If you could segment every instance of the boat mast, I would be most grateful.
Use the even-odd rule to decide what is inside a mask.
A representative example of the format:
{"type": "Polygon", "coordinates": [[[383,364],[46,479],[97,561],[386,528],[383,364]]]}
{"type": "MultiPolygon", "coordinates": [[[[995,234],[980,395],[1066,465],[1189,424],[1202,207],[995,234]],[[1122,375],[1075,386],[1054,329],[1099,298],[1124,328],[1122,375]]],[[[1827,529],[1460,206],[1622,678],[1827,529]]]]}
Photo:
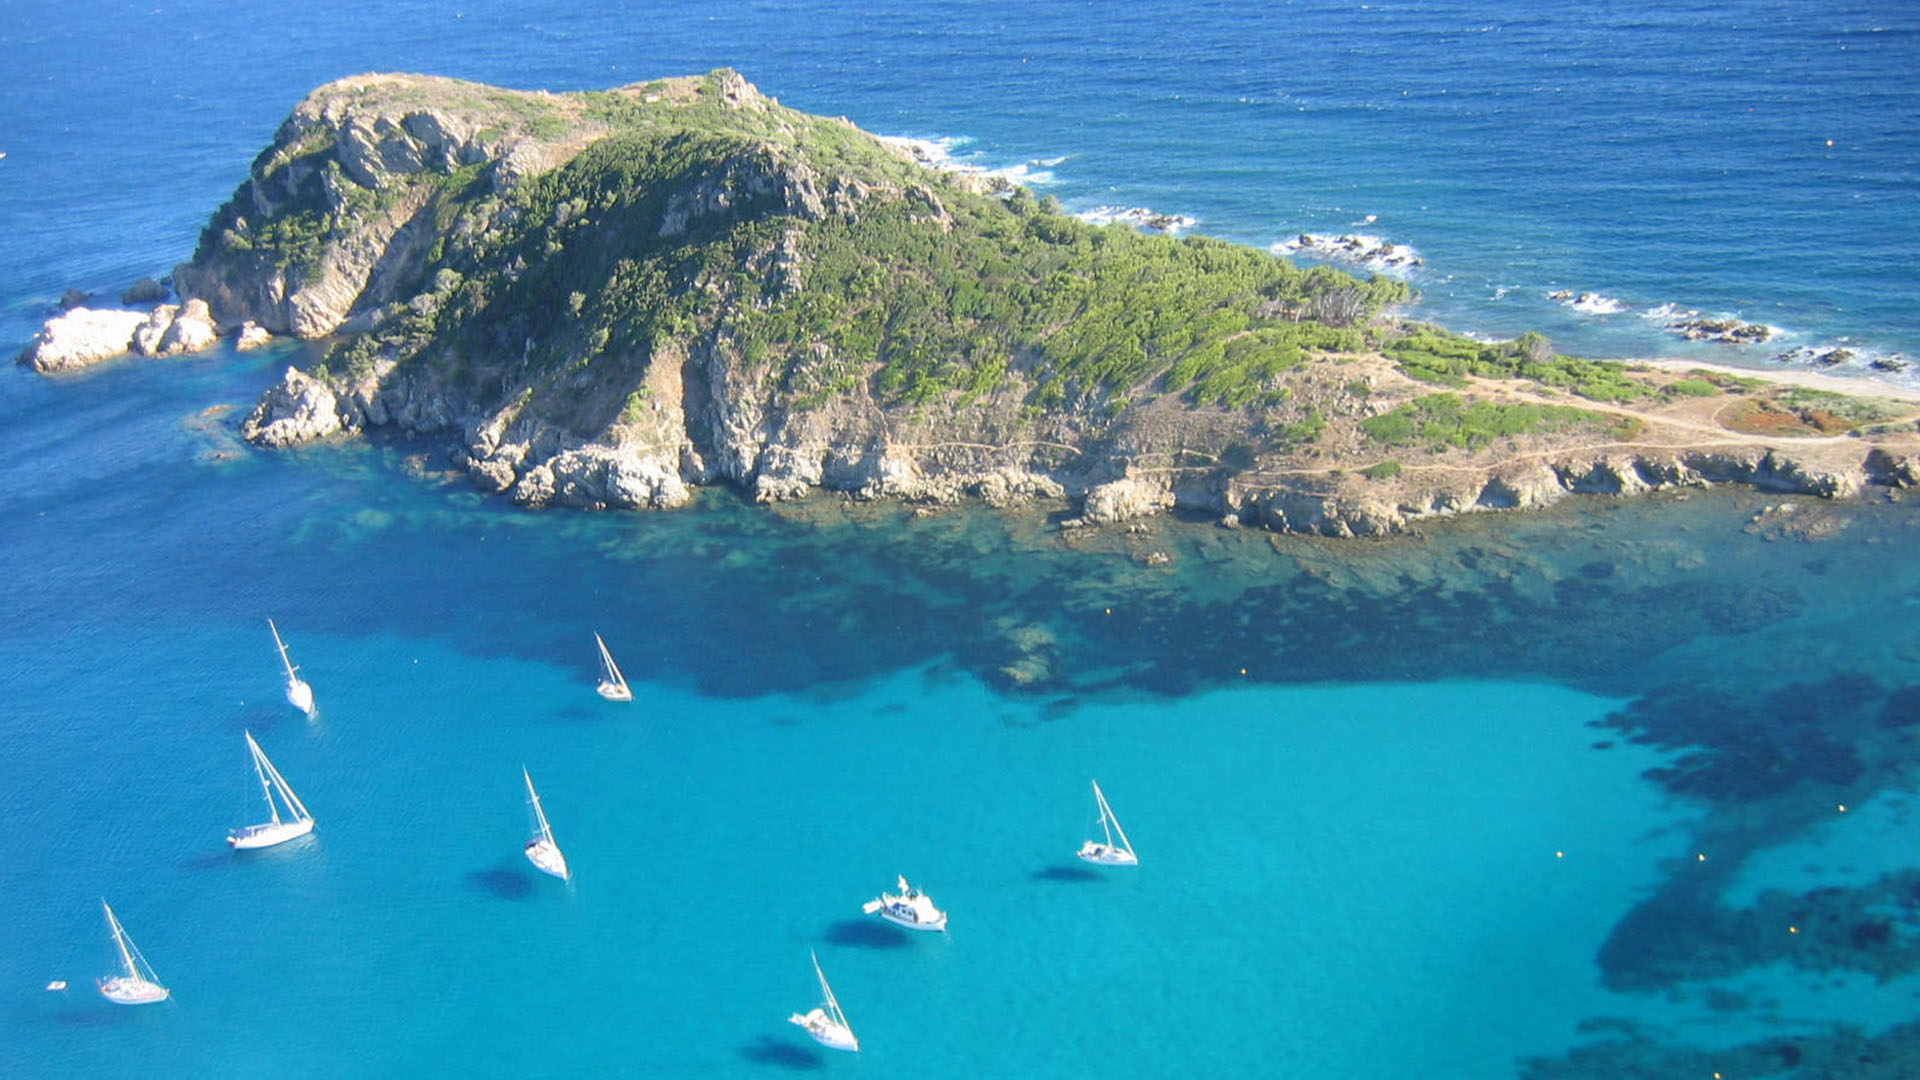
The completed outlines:
{"type": "Polygon", "coordinates": [[[101,902],[107,919],[116,949],[122,961],[123,967],[129,978],[139,978],[139,973],[135,965],[124,931],[107,902],[103,898],[101,902]]]}
{"type": "Polygon", "coordinates": [[[277,631],[277,627],[270,617],[269,623],[280,657],[289,679],[293,679],[298,668],[291,663],[287,648],[277,631]]]}
{"type": "Polygon", "coordinates": [[[1095,787],[1100,803],[1104,822],[1109,823],[1113,832],[1119,835],[1121,846],[1130,854],[1134,853],[1131,844],[1124,831],[1098,787],[1096,782],[1095,787]]]}
{"type": "Polygon", "coordinates": [[[851,1029],[826,979],[817,959],[817,952],[810,950],[817,977],[823,993],[828,1011],[834,1022],[851,1033],[851,1029]]]}
{"type": "Polygon", "coordinates": [[[541,836],[548,844],[555,844],[549,824],[546,818],[539,798],[530,778],[530,774],[524,765],[523,774],[529,796],[529,800],[535,813],[541,836]]]}
{"type": "MultiPolygon", "coordinates": [[[[255,751],[257,767],[263,767],[273,786],[285,802],[289,811],[297,820],[310,818],[311,814],[276,767],[252,739],[249,733],[249,741],[255,751]]],[[[279,819],[276,812],[275,817],[276,824],[279,819]]],[[[269,797],[270,804],[274,801],[269,797]]]]}
{"type": "Polygon", "coordinates": [[[614,660],[600,635],[596,632],[595,637],[607,676],[608,681],[620,686],[626,685],[623,675],[614,660]]]}
{"type": "Polygon", "coordinates": [[[272,823],[276,825],[281,824],[279,805],[274,797],[273,786],[268,774],[271,764],[267,760],[263,752],[248,730],[245,734],[255,770],[263,791],[263,795],[268,803],[272,823]]]}

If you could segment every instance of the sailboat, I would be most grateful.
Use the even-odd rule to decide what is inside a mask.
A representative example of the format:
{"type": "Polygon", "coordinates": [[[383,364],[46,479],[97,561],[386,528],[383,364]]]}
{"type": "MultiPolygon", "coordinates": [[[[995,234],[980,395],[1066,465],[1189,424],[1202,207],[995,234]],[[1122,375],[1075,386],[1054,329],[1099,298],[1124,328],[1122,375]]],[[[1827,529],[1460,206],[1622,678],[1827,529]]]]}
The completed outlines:
{"type": "Polygon", "coordinates": [[[943,931],[947,929],[948,918],[947,913],[937,908],[925,893],[909,884],[903,875],[897,875],[897,893],[882,893],[879,898],[866,902],[862,909],[869,914],[878,914],[889,921],[909,929],[928,931],[943,931]]]}
{"type": "Polygon", "coordinates": [[[824,1001],[806,1014],[795,1013],[789,1016],[789,1022],[801,1027],[818,1042],[832,1049],[858,1052],[859,1044],[818,963],[817,953],[812,953],[813,964],[824,1001]]]}
{"type": "Polygon", "coordinates": [[[523,765],[523,776],[525,780],[529,802],[535,818],[535,829],[533,837],[525,846],[524,851],[530,862],[539,870],[554,877],[569,881],[570,875],[567,863],[555,840],[538,795],[527,771],[523,765]]]}
{"type": "Polygon", "coordinates": [[[250,732],[245,733],[254,768],[269,810],[270,821],[247,826],[229,833],[228,841],[235,850],[257,849],[276,845],[313,832],[314,820],[286,780],[268,758],[250,732]]]}
{"type": "Polygon", "coordinates": [[[297,675],[298,667],[291,662],[287,648],[272,619],[268,620],[284,670],[285,696],[289,704],[311,717],[316,709],[312,688],[297,675]]]}
{"type": "Polygon", "coordinates": [[[1134,866],[1138,864],[1138,859],[1120,824],[1114,815],[1096,779],[1092,785],[1105,838],[1104,842],[1089,840],[1084,843],[1077,853],[1078,857],[1086,861],[1102,865],[1119,866],[1134,866]],[[1119,844],[1114,843],[1117,835],[1119,844]]]}
{"type": "Polygon", "coordinates": [[[109,906],[103,899],[102,905],[122,967],[122,974],[102,977],[96,981],[101,995],[116,1004],[131,1005],[154,1003],[166,1000],[170,995],[170,990],[158,983],[156,975],[126,933],[109,906]]]}
{"type": "Polygon", "coordinates": [[[602,677],[597,687],[597,692],[604,698],[611,701],[633,701],[632,691],[600,635],[596,632],[595,637],[602,666],[602,677]]]}

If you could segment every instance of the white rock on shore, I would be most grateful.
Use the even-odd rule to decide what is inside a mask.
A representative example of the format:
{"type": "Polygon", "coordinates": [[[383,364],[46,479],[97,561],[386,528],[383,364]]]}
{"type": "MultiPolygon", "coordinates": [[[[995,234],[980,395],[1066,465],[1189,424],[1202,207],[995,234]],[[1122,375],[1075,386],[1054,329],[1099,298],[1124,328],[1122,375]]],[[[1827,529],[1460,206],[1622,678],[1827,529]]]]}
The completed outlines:
{"type": "Polygon", "coordinates": [[[336,435],[345,430],[336,395],[326,383],[290,366],[280,384],[269,389],[241,427],[241,435],[252,444],[270,447],[280,447],[336,435]]]}
{"type": "Polygon", "coordinates": [[[202,351],[213,346],[218,341],[218,332],[205,300],[193,299],[182,305],[165,304],[156,307],[133,333],[131,343],[133,351],[150,357],[161,358],[202,351]]]}
{"type": "Polygon", "coordinates": [[[19,356],[16,362],[42,373],[76,370],[123,354],[129,350],[135,330],[146,322],[147,316],[140,312],[77,307],[47,321],[29,346],[19,356]]]}
{"type": "Polygon", "coordinates": [[[271,342],[272,336],[267,329],[252,321],[245,321],[236,333],[235,349],[245,351],[263,347],[271,342]]]}

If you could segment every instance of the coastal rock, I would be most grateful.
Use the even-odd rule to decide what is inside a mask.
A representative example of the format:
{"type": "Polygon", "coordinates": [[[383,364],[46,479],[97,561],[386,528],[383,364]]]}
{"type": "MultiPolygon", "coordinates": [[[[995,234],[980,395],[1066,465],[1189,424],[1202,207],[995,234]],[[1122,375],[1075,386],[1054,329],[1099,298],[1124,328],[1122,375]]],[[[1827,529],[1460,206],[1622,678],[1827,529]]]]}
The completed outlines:
{"type": "Polygon", "coordinates": [[[83,306],[92,298],[92,294],[77,288],[70,287],[64,291],[58,301],[58,308],[63,311],[70,311],[83,306]]]}
{"type": "Polygon", "coordinates": [[[1168,485],[1161,479],[1132,475],[1098,485],[1088,490],[1084,495],[1082,517],[1092,523],[1110,523],[1132,519],[1164,511],[1174,506],[1174,498],[1168,485]]]}
{"type": "Polygon", "coordinates": [[[1402,273],[1423,267],[1424,260],[1413,247],[1388,241],[1376,236],[1357,234],[1326,236],[1303,232],[1275,247],[1282,254],[1310,256],[1353,265],[1380,272],[1402,273]]]}
{"type": "Polygon", "coordinates": [[[255,322],[248,321],[241,324],[236,334],[235,348],[243,352],[267,346],[272,340],[272,334],[255,322]]]}
{"type": "Polygon", "coordinates": [[[990,506],[1003,508],[1043,499],[1061,499],[1065,494],[1063,486],[1051,477],[1019,469],[1002,469],[979,478],[969,488],[970,493],[990,506]]]}
{"type": "Polygon", "coordinates": [[[135,330],[146,322],[147,316],[139,312],[79,307],[48,320],[29,345],[17,358],[18,363],[44,373],[74,370],[128,353],[135,330]]]}
{"type": "Polygon", "coordinates": [[[1773,358],[1775,362],[1823,367],[1831,367],[1841,365],[1856,358],[1855,350],[1842,346],[1802,346],[1779,354],[1773,358]]]}
{"type": "Polygon", "coordinates": [[[348,429],[333,389],[326,383],[290,366],[286,371],[281,383],[269,389],[241,427],[242,438],[257,446],[282,447],[334,436],[348,429]]]}
{"type": "Polygon", "coordinates": [[[168,286],[150,277],[143,277],[121,293],[120,301],[123,305],[132,306],[162,302],[168,298],[168,286]]]}
{"type": "Polygon", "coordinates": [[[162,305],[154,309],[134,332],[131,342],[134,351],[146,356],[160,358],[202,351],[214,345],[218,339],[218,334],[205,301],[192,300],[183,305],[162,305]]]}
{"type": "Polygon", "coordinates": [[[1881,448],[1875,448],[1866,457],[1863,466],[1870,482],[1896,488],[1906,488],[1920,486],[1920,453],[1896,454],[1881,448]]]}
{"type": "Polygon", "coordinates": [[[1666,330],[1688,341],[1715,341],[1733,344],[1764,343],[1777,334],[1773,327],[1762,324],[1745,322],[1737,319],[1689,318],[1667,323],[1666,330]]]}

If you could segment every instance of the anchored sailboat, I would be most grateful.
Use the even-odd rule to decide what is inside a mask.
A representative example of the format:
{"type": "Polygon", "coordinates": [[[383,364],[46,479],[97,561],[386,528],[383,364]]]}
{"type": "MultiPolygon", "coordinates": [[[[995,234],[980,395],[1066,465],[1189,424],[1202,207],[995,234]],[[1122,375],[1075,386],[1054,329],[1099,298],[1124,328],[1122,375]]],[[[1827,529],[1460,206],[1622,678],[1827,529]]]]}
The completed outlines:
{"type": "Polygon", "coordinates": [[[801,1027],[818,1042],[832,1049],[858,1052],[859,1044],[822,971],[816,954],[812,954],[813,964],[824,1001],[806,1014],[795,1013],[789,1016],[789,1022],[801,1027]]]}
{"type": "Polygon", "coordinates": [[[569,869],[565,858],[555,840],[538,795],[527,771],[523,765],[523,776],[525,780],[529,801],[535,820],[535,830],[532,838],[525,846],[524,851],[530,862],[542,872],[564,880],[570,879],[569,869]]]}
{"type": "Polygon", "coordinates": [[[103,899],[102,905],[121,964],[122,974],[102,977],[96,981],[100,993],[111,1002],[126,1005],[155,1003],[168,999],[171,991],[158,983],[156,975],[124,930],[110,907],[103,899]]]}
{"type": "Polygon", "coordinates": [[[229,833],[228,841],[235,850],[264,848],[285,842],[312,832],[314,827],[313,818],[291,787],[248,731],[246,740],[269,812],[270,821],[247,826],[229,833]]]}
{"type": "Polygon", "coordinates": [[[947,928],[948,914],[937,908],[925,893],[910,885],[902,874],[897,879],[898,893],[882,893],[880,897],[863,905],[863,910],[869,914],[878,914],[889,921],[910,929],[928,931],[943,931],[947,928]]]}
{"type": "Polygon", "coordinates": [[[596,632],[595,637],[602,666],[602,677],[597,687],[597,692],[604,698],[611,701],[633,701],[632,691],[600,635],[596,632]]]}
{"type": "Polygon", "coordinates": [[[287,648],[272,619],[268,620],[284,670],[285,696],[289,704],[311,717],[316,709],[312,688],[297,675],[298,667],[291,662],[287,648]]]}
{"type": "Polygon", "coordinates": [[[1133,866],[1138,864],[1138,859],[1120,824],[1114,815],[1096,779],[1092,785],[1106,842],[1087,840],[1077,853],[1078,857],[1086,861],[1102,865],[1119,866],[1133,866]],[[1119,844],[1114,843],[1117,835],[1119,844]]]}

